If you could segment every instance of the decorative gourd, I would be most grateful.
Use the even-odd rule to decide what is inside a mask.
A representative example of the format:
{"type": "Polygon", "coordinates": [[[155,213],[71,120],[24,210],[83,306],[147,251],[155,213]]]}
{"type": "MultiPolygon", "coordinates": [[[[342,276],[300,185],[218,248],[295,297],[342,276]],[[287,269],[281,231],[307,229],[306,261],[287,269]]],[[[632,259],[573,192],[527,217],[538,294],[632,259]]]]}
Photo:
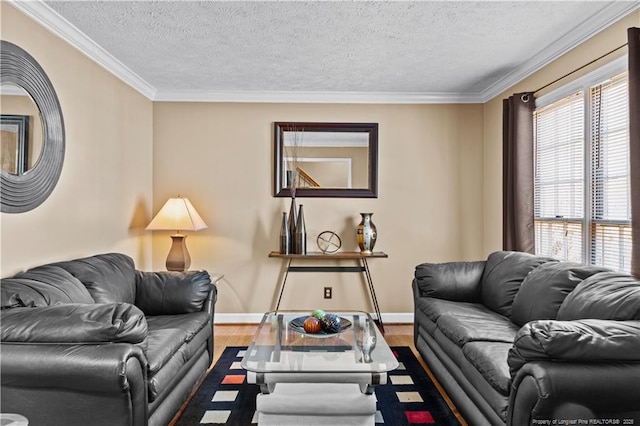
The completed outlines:
{"type": "Polygon", "coordinates": [[[342,325],[341,320],[336,314],[330,313],[326,313],[323,317],[321,321],[321,326],[323,331],[327,333],[337,333],[341,331],[342,325]]]}
{"type": "Polygon", "coordinates": [[[321,328],[321,321],[316,318],[309,316],[311,317],[308,317],[304,320],[303,325],[304,330],[308,333],[313,334],[320,332],[321,328]]]}

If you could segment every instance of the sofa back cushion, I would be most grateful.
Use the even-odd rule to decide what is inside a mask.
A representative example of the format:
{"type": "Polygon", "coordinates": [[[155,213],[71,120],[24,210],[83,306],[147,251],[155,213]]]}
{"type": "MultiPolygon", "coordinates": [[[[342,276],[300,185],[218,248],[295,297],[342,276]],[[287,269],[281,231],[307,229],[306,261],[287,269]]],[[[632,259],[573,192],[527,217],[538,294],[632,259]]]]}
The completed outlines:
{"type": "Polygon", "coordinates": [[[96,303],[134,303],[136,291],[134,262],[130,257],[119,253],[107,253],[70,261],[62,262],[56,264],[70,273],[84,284],[96,303]]]}
{"type": "Polygon", "coordinates": [[[18,274],[13,277],[0,280],[0,287],[1,297],[0,308],[21,307],[43,307],[71,303],[93,304],[94,300],[81,282],[67,271],[55,265],[43,265],[18,274]]]}
{"type": "Polygon", "coordinates": [[[523,281],[530,272],[539,266],[546,263],[557,261],[550,258],[535,256],[528,253],[509,251],[499,251],[489,255],[484,269],[481,286],[482,300],[483,304],[495,312],[507,317],[511,316],[513,301],[523,281]]]}
{"type": "Polygon", "coordinates": [[[567,296],[585,279],[597,273],[610,270],[603,267],[591,266],[568,262],[553,262],[544,264],[533,270],[529,274],[524,280],[513,302],[511,320],[521,326],[531,321],[538,320],[556,319],[561,305],[567,296]]]}
{"type": "Polygon", "coordinates": [[[558,312],[558,320],[595,319],[628,320],[640,320],[640,281],[629,275],[618,272],[601,272],[586,279],[576,287],[574,291],[566,297],[558,312]]]}

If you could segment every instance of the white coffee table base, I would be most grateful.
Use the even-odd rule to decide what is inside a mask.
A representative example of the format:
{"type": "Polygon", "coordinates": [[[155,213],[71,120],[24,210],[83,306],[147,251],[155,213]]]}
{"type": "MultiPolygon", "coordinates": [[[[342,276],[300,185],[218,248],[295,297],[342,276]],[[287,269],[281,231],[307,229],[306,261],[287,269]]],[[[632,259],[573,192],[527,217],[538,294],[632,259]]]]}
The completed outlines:
{"type": "Polygon", "coordinates": [[[362,393],[358,383],[276,383],[269,394],[258,394],[256,401],[256,411],[258,418],[258,426],[272,426],[329,425],[333,426],[364,425],[374,426],[375,422],[376,404],[375,393],[369,394],[362,393]]]}

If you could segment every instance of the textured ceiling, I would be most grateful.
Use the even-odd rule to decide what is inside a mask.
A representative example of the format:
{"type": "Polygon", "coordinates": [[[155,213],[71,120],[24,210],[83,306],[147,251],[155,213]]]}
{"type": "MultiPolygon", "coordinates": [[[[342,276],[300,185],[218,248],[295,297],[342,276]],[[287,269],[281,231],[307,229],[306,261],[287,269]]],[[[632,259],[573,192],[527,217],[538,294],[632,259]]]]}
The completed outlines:
{"type": "Polygon", "coordinates": [[[638,5],[638,2],[569,1],[503,1],[343,2],[314,1],[310,2],[135,1],[46,1],[47,5],[156,90],[158,94],[200,92],[358,92],[414,94],[458,94],[481,95],[507,77],[517,72],[532,56],[539,55],[575,33],[588,34],[595,18],[611,7],[638,5]]]}

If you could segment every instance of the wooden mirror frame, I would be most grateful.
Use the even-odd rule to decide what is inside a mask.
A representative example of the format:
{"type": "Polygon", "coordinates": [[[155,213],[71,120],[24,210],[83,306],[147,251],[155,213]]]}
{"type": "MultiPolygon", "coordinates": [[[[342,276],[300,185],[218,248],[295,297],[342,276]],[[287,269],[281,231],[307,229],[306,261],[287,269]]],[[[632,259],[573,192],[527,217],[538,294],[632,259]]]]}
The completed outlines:
{"type": "Polygon", "coordinates": [[[52,84],[47,75],[35,59],[20,47],[2,39],[0,49],[0,83],[11,83],[24,89],[31,97],[38,108],[42,122],[43,133],[42,150],[39,158],[33,167],[21,175],[16,175],[0,170],[0,211],[8,213],[20,213],[34,209],[47,199],[56,185],[60,176],[64,160],[65,144],[65,134],[63,118],[59,101],[52,84]]]}
{"type": "Polygon", "coordinates": [[[306,132],[359,132],[368,134],[368,188],[297,188],[295,197],[304,197],[345,198],[378,198],[378,123],[339,123],[317,122],[274,122],[274,197],[291,197],[291,190],[284,185],[283,178],[284,165],[283,158],[285,153],[284,146],[284,132],[296,129],[306,132]]]}

